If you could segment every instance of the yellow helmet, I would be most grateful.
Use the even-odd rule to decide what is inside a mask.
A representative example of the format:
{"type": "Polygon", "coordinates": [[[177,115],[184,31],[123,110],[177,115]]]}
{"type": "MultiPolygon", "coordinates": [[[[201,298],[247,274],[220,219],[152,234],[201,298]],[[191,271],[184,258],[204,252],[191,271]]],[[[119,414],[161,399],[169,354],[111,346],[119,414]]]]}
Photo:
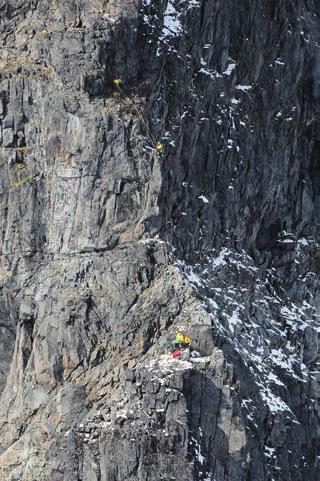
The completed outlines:
{"type": "Polygon", "coordinates": [[[189,336],[185,335],[184,338],[184,343],[188,345],[191,344],[191,340],[189,336]]]}

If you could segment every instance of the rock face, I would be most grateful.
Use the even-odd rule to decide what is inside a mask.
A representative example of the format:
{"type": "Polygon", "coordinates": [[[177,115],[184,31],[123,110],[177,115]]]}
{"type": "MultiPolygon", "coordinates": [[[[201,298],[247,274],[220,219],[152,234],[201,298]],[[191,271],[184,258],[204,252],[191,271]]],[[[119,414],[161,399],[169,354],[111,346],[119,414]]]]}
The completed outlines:
{"type": "Polygon", "coordinates": [[[0,243],[0,481],[170,481],[316,481],[319,477],[317,448],[319,433],[319,373],[318,342],[320,307],[319,181],[320,11],[317,1],[207,0],[69,0],[0,0],[0,243]],[[189,334],[200,355],[195,361],[175,360],[168,356],[167,342],[179,328],[189,334]]]}

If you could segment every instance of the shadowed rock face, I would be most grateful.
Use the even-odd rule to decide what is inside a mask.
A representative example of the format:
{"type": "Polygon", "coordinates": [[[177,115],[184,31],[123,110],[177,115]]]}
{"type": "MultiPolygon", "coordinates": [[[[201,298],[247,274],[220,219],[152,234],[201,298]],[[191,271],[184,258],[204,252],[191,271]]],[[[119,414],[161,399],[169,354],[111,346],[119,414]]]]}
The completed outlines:
{"type": "Polygon", "coordinates": [[[0,391],[0,481],[162,481],[317,481],[318,399],[319,372],[318,350],[319,286],[319,181],[320,11],[316,1],[146,0],[0,1],[0,391]],[[201,356],[194,362],[170,359],[167,344],[178,328],[188,333],[201,356]],[[164,144],[161,153],[156,150],[157,142],[164,144]],[[122,79],[118,89],[113,79],[122,79]]]}

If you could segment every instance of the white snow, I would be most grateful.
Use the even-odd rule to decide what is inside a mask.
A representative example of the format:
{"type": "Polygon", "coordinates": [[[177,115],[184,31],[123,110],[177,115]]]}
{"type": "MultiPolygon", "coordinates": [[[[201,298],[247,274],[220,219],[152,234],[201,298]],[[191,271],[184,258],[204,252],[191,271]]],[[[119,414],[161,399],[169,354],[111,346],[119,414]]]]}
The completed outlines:
{"type": "Polygon", "coordinates": [[[271,372],[268,375],[267,379],[271,382],[272,382],[277,385],[281,386],[285,386],[284,383],[281,382],[278,377],[271,372]]]}
{"type": "Polygon", "coordinates": [[[200,0],[186,0],[188,1],[184,3],[187,3],[187,7],[190,11],[190,9],[200,7],[200,0]]]}
{"type": "Polygon", "coordinates": [[[206,204],[209,203],[209,200],[203,195],[199,196],[198,195],[198,199],[204,201],[202,202],[206,204]]]}
{"type": "Polygon", "coordinates": [[[239,85],[241,84],[237,85],[236,84],[235,89],[245,92],[246,92],[252,88],[252,86],[250,85],[239,85]]]}
{"type": "Polygon", "coordinates": [[[201,356],[203,357],[199,356],[201,357],[195,357],[190,359],[190,362],[193,364],[202,363],[206,363],[210,362],[210,356],[201,356]]]}
{"type": "Polygon", "coordinates": [[[230,76],[235,68],[236,66],[236,64],[234,63],[230,63],[227,67],[227,69],[222,73],[225,75],[230,76]]]}
{"type": "Polygon", "coordinates": [[[182,371],[189,370],[194,368],[196,364],[206,363],[210,362],[210,356],[202,357],[197,357],[193,358],[189,361],[182,360],[178,358],[174,358],[169,354],[164,354],[157,358],[147,362],[145,364],[146,369],[151,372],[156,376],[152,379],[159,381],[161,384],[165,384],[165,376],[169,376],[176,371],[182,371]]]}
{"type": "Polygon", "coordinates": [[[202,466],[203,465],[205,461],[205,457],[202,455],[201,451],[201,447],[199,442],[193,437],[191,437],[191,439],[194,449],[196,457],[196,458],[202,466]]]}
{"type": "Polygon", "coordinates": [[[275,448],[271,448],[271,447],[266,446],[264,447],[265,455],[265,456],[271,458],[275,453],[275,448]]]}
{"type": "Polygon", "coordinates": [[[203,286],[203,282],[201,278],[191,269],[189,269],[187,273],[186,271],[186,276],[190,283],[191,283],[199,287],[203,286]]]}
{"type": "Polygon", "coordinates": [[[295,244],[296,241],[292,239],[281,239],[283,240],[279,240],[278,243],[285,244],[295,244]]]}
{"type": "MultiPolygon", "coordinates": [[[[189,361],[185,361],[174,358],[170,355],[161,355],[161,356],[146,363],[145,367],[150,371],[156,372],[159,371],[166,375],[166,374],[170,374],[176,371],[184,370],[193,368],[193,364],[189,361]]],[[[164,379],[157,379],[161,382],[164,379]]]]}
{"type": "Polygon", "coordinates": [[[198,72],[208,76],[213,80],[214,80],[217,78],[222,78],[222,75],[215,70],[213,70],[207,67],[207,64],[203,58],[202,57],[200,63],[201,61],[202,68],[198,72]]]}
{"type": "Polygon", "coordinates": [[[210,267],[213,269],[226,265],[226,261],[225,259],[228,255],[229,257],[230,251],[226,248],[222,248],[220,252],[218,257],[216,257],[211,260],[210,267]]]}
{"type": "Polygon", "coordinates": [[[255,420],[254,418],[256,409],[254,403],[252,399],[242,399],[241,404],[242,408],[246,410],[246,417],[255,425],[256,425],[255,420]]]}
{"type": "Polygon", "coordinates": [[[232,315],[227,318],[231,332],[234,333],[235,331],[235,326],[241,324],[241,320],[239,316],[239,310],[238,308],[233,311],[232,315]]]}
{"type": "Polygon", "coordinates": [[[199,71],[199,72],[209,76],[212,80],[216,79],[217,78],[221,78],[222,76],[218,72],[214,70],[201,68],[199,71]]]}
{"type": "Polygon", "coordinates": [[[164,13],[163,29],[161,35],[160,40],[167,40],[176,37],[184,35],[183,20],[189,10],[196,8],[200,6],[199,0],[168,0],[168,3],[164,13]]]}
{"type": "Polygon", "coordinates": [[[303,246],[308,246],[309,244],[308,240],[304,238],[302,238],[298,240],[298,243],[303,246]]]}
{"type": "Polygon", "coordinates": [[[205,481],[214,481],[212,478],[213,474],[212,476],[212,473],[208,473],[204,479],[202,480],[205,481]]]}
{"type": "MultiPolygon", "coordinates": [[[[284,301],[271,289],[268,281],[255,266],[253,260],[244,252],[236,252],[225,247],[219,252],[215,251],[208,257],[205,265],[196,264],[191,266],[181,262],[176,264],[192,285],[201,300],[201,306],[206,312],[213,327],[219,335],[227,337],[251,374],[263,402],[273,414],[286,412],[292,421],[296,422],[294,415],[286,401],[286,380],[290,378],[300,382],[306,382],[310,373],[302,361],[296,332],[304,330],[308,327],[316,332],[314,308],[307,303],[295,304],[289,300],[284,301]],[[246,292],[252,291],[247,281],[254,282],[255,288],[255,301],[250,300],[246,292]],[[239,281],[239,275],[247,280],[243,285],[239,281]]],[[[254,403],[250,400],[243,400],[243,406],[246,410],[247,417],[254,423],[255,418],[254,403]]],[[[298,245],[302,248],[311,244],[305,239],[300,239],[298,245]]]]}
{"type": "Polygon", "coordinates": [[[262,400],[264,401],[269,408],[272,413],[275,414],[282,411],[288,411],[293,414],[291,410],[287,404],[279,397],[274,394],[269,387],[262,386],[261,393],[262,400]]]}
{"type": "Polygon", "coordinates": [[[183,31],[182,23],[180,18],[180,14],[177,10],[175,4],[176,2],[173,0],[169,0],[166,9],[164,13],[164,21],[162,33],[162,37],[173,37],[181,35],[183,31]]]}

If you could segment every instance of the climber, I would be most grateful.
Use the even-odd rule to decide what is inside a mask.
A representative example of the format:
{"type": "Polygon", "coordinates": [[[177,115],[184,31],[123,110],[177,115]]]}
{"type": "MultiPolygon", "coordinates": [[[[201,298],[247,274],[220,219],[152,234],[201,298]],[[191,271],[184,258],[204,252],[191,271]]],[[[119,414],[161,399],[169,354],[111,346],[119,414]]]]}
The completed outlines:
{"type": "Polygon", "coordinates": [[[156,146],[155,146],[157,151],[160,152],[164,151],[163,150],[163,145],[159,140],[156,144],[156,146]]]}
{"type": "Polygon", "coordinates": [[[177,331],[175,333],[175,340],[179,342],[183,342],[184,336],[181,332],[177,331]]]}
{"type": "Polygon", "coordinates": [[[173,351],[177,349],[180,349],[182,347],[182,343],[179,341],[175,339],[171,341],[170,344],[171,351],[173,351]]]}
{"type": "Polygon", "coordinates": [[[121,78],[117,76],[113,79],[113,83],[115,87],[119,88],[121,84],[121,78]]]}

